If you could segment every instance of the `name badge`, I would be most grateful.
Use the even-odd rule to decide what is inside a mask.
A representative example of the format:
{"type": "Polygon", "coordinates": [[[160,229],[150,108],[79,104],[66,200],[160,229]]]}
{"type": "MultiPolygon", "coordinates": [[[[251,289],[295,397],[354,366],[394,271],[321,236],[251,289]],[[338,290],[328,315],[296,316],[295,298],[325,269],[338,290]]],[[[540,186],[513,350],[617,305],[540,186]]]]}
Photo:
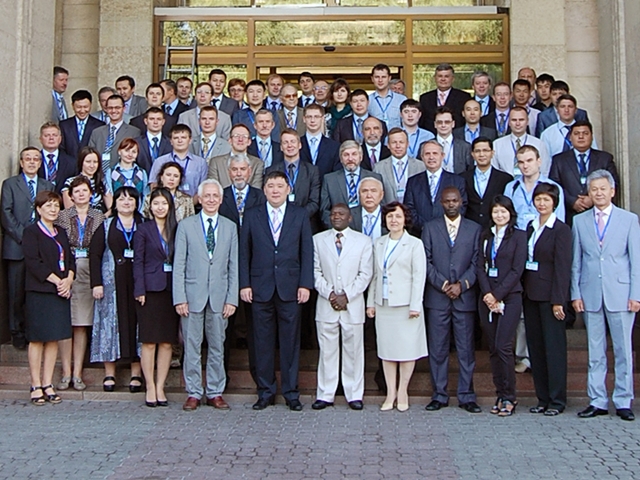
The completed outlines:
{"type": "Polygon", "coordinates": [[[349,202],[348,205],[349,208],[354,208],[359,206],[359,202],[357,201],[353,202],[349,202]]]}
{"type": "Polygon", "coordinates": [[[488,271],[488,276],[492,278],[497,278],[498,276],[498,269],[496,268],[489,268],[488,271]]]}
{"type": "Polygon", "coordinates": [[[62,260],[60,260],[59,263],[59,267],[60,271],[65,271],[65,262],[62,260]]]}
{"type": "Polygon", "coordinates": [[[587,177],[583,176],[581,176],[580,179],[580,181],[583,186],[587,184],[586,183],[587,177]]]}
{"type": "Polygon", "coordinates": [[[388,279],[386,275],[384,275],[382,279],[383,285],[387,285],[388,283],[388,279]]]}
{"type": "Polygon", "coordinates": [[[295,195],[294,193],[290,193],[288,196],[288,201],[293,203],[294,201],[295,203],[295,195]]]}
{"type": "Polygon", "coordinates": [[[110,152],[108,153],[103,153],[102,157],[102,161],[105,163],[110,163],[110,160],[111,156],[110,152]]]}
{"type": "Polygon", "coordinates": [[[388,122],[389,118],[388,118],[387,114],[383,114],[382,119],[385,123],[388,122]]]}
{"type": "Polygon", "coordinates": [[[190,185],[187,183],[185,183],[179,188],[183,191],[188,191],[190,189],[190,185]]]}
{"type": "Polygon", "coordinates": [[[527,261],[526,264],[526,270],[533,271],[538,271],[539,266],[538,262],[534,261],[527,261]]]}
{"type": "Polygon", "coordinates": [[[125,249],[123,254],[124,258],[126,258],[130,259],[134,258],[134,250],[132,249],[125,249]]]}
{"type": "Polygon", "coordinates": [[[405,189],[404,188],[401,188],[397,189],[397,196],[400,197],[404,197],[405,191],[405,189]]]}
{"type": "Polygon", "coordinates": [[[88,256],[88,250],[83,248],[84,249],[79,249],[79,248],[75,250],[75,258],[87,258],[88,256]]]}
{"type": "Polygon", "coordinates": [[[163,271],[166,272],[172,272],[172,264],[168,263],[164,263],[163,266],[163,271]]]}

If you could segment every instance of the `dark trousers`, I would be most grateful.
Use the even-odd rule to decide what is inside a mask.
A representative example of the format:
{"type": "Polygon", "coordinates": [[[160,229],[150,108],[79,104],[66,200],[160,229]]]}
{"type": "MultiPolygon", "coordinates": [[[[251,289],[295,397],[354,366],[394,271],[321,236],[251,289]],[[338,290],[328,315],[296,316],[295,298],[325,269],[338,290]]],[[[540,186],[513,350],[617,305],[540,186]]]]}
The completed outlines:
{"type": "Polygon", "coordinates": [[[25,264],[24,260],[8,260],[7,265],[8,292],[9,326],[12,337],[20,337],[24,338],[25,334],[25,264]]]}
{"type": "Polygon", "coordinates": [[[453,328],[454,339],[459,365],[459,374],[457,395],[459,403],[467,403],[476,400],[473,385],[473,374],[475,367],[474,334],[474,312],[463,312],[455,310],[450,304],[448,310],[428,309],[428,320],[427,324],[428,330],[429,360],[433,392],[432,399],[446,404],[450,398],[447,392],[448,380],[448,369],[450,346],[450,335],[453,328]]]}
{"type": "Polygon", "coordinates": [[[534,383],[539,406],[563,411],[566,407],[567,385],[567,354],[566,323],[555,318],[553,314],[552,305],[548,302],[537,302],[525,298],[523,303],[526,333],[534,383]]]}
{"type": "Polygon", "coordinates": [[[298,380],[300,345],[300,305],[295,301],[284,302],[276,292],[269,302],[252,302],[253,320],[253,331],[256,360],[256,372],[258,383],[258,394],[260,399],[268,399],[275,396],[276,390],[275,358],[276,346],[276,335],[278,336],[280,353],[281,391],[286,400],[299,399],[298,380]]]}
{"type": "Polygon", "coordinates": [[[488,340],[493,380],[497,396],[505,400],[516,401],[515,363],[513,351],[515,334],[522,310],[522,295],[518,293],[508,295],[504,300],[505,306],[505,311],[504,315],[491,314],[491,321],[489,321],[489,309],[483,301],[479,299],[479,311],[484,332],[488,340]]]}

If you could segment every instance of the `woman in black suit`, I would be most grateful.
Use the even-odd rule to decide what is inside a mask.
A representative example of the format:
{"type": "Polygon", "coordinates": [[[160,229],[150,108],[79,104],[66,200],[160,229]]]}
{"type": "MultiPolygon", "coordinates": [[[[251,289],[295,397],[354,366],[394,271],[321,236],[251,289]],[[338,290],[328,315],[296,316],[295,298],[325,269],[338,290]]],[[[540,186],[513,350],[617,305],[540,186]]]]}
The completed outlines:
{"type": "Polygon", "coordinates": [[[72,338],[70,302],[71,288],[75,274],[75,261],[64,229],[54,227],[62,205],[61,197],[57,193],[49,191],[42,191],[36,195],[34,205],[40,220],[25,228],[22,241],[25,257],[26,276],[25,280],[26,302],[26,337],[29,342],[28,354],[31,379],[31,402],[38,406],[44,405],[47,401],[53,404],[60,403],[61,399],[56,393],[52,384],[52,380],[58,349],[58,341],[72,338]]]}
{"type": "Polygon", "coordinates": [[[477,269],[478,282],[481,292],[479,303],[479,312],[483,329],[488,338],[492,372],[498,398],[491,412],[500,416],[509,416],[513,414],[517,405],[515,387],[515,378],[513,345],[515,333],[522,309],[522,290],[521,279],[527,256],[527,244],[526,233],[515,228],[517,217],[512,201],[504,195],[499,195],[494,198],[491,208],[491,228],[484,231],[481,237],[480,254],[477,269]]]}
{"type": "Polygon", "coordinates": [[[567,351],[565,317],[563,306],[569,299],[571,267],[571,251],[572,233],[568,226],[556,218],[554,211],[559,201],[559,188],[555,185],[547,183],[539,183],[533,191],[533,201],[539,216],[529,224],[527,229],[528,243],[528,258],[524,275],[524,313],[527,339],[538,405],[530,409],[530,413],[543,413],[547,416],[554,416],[563,412],[566,405],[567,361],[567,351]]]}
{"type": "Polygon", "coordinates": [[[139,325],[138,339],[142,344],[141,363],[146,385],[146,402],[147,407],[168,406],[167,398],[163,388],[169,371],[172,353],[172,344],[176,344],[178,339],[179,316],[173,306],[172,293],[172,265],[175,233],[177,225],[172,194],[168,189],[160,187],[150,193],[150,213],[152,220],[139,226],[134,242],[134,295],[139,304],[137,308],[139,325]],[[157,350],[157,379],[154,379],[154,366],[156,362],[156,348],[157,350]]]}

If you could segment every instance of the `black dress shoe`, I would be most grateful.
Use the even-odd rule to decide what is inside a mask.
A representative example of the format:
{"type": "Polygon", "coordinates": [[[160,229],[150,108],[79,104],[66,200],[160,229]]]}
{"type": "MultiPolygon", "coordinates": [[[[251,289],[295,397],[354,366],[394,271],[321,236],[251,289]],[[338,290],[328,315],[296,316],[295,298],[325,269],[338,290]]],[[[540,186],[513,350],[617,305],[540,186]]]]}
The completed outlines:
{"type": "Polygon", "coordinates": [[[349,407],[353,410],[363,410],[363,401],[359,400],[355,400],[348,403],[349,407]]]}
{"type": "Polygon", "coordinates": [[[303,407],[302,403],[297,399],[293,399],[291,400],[286,400],[286,404],[292,412],[293,411],[302,411],[303,407]]]}
{"type": "Polygon", "coordinates": [[[317,399],[312,405],[312,409],[317,410],[321,410],[334,405],[334,403],[321,400],[317,399]]]}
{"type": "Polygon", "coordinates": [[[582,411],[577,414],[580,418],[593,418],[599,416],[608,415],[608,410],[601,409],[591,405],[582,411]]]}
{"type": "Polygon", "coordinates": [[[169,403],[168,400],[158,400],[156,403],[158,407],[168,407],[169,403]]]}
{"type": "Polygon", "coordinates": [[[617,409],[616,411],[616,415],[619,416],[622,420],[629,421],[634,421],[635,419],[634,412],[630,409],[625,409],[617,409]]]}
{"type": "Polygon", "coordinates": [[[437,411],[441,409],[442,408],[448,407],[448,403],[444,403],[437,400],[432,400],[425,408],[425,410],[430,411],[437,411]]]}
{"type": "Polygon", "coordinates": [[[19,350],[25,350],[27,346],[27,342],[25,337],[17,335],[12,337],[12,343],[13,347],[19,350]]]}
{"type": "Polygon", "coordinates": [[[253,410],[262,410],[266,409],[269,405],[274,405],[275,401],[273,397],[268,397],[270,398],[261,398],[252,406],[253,410]]]}
{"type": "Polygon", "coordinates": [[[472,401],[471,402],[467,402],[459,405],[459,408],[461,408],[470,413],[481,413],[481,408],[476,402],[472,401]]]}

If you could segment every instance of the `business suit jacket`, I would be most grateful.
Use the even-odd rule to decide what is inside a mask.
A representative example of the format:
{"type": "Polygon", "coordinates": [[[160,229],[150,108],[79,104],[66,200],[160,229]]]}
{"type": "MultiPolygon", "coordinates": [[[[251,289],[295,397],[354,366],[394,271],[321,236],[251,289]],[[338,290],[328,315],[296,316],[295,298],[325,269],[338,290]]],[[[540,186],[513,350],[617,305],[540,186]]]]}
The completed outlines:
{"type": "MultiPolygon", "coordinates": [[[[341,144],[347,140],[357,140],[354,136],[353,129],[354,115],[349,115],[349,116],[339,119],[332,133],[332,139],[341,144]]],[[[385,122],[382,122],[382,135],[381,142],[384,143],[388,133],[387,127],[385,122]]],[[[367,112],[365,119],[370,116],[367,112]]]]}
{"type": "MultiPolygon", "coordinates": [[[[19,261],[24,259],[24,253],[22,247],[22,238],[24,229],[31,224],[34,207],[27,184],[23,175],[19,174],[3,180],[1,192],[1,213],[0,220],[3,232],[2,259],[19,261]]],[[[54,185],[42,178],[36,178],[36,194],[42,191],[54,191],[54,185]]]]}
{"type": "MultiPolygon", "coordinates": [[[[199,122],[198,109],[189,109],[180,114],[176,123],[187,125],[191,129],[192,135],[192,139],[199,135],[201,131],[199,122]]],[[[216,128],[216,135],[221,138],[227,140],[229,139],[232,126],[231,117],[223,111],[218,111],[218,122],[216,128]]]]}
{"type": "MultiPolygon", "coordinates": [[[[231,153],[231,147],[228,141],[216,135],[216,139],[215,144],[209,148],[208,156],[204,159],[208,161],[213,158],[219,156],[227,155],[231,153]]],[[[195,155],[202,156],[202,137],[199,133],[198,135],[194,136],[191,143],[190,142],[189,151],[195,155]]],[[[248,152],[250,155],[252,154],[248,152]]]]}
{"type": "MultiPolygon", "coordinates": [[[[370,171],[374,170],[371,162],[370,151],[370,147],[364,142],[362,146],[363,155],[363,159],[360,166],[365,169],[370,171]]],[[[391,156],[391,152],[386,145],[382,144],[380,150],[380,155],[377,159],[376,163],[382,160],[391,156]]]]}
{"type": "Polygon", "coordinates": [[[222,94],[220,103],[216,107],[220,113],[221,111],[227,114],[231,118],[236,110],[240,109],[239,108],[238,102],[227,96],[222,94]]]}
{"type": "MultiPolygon", "coordinates": [[[[540,138],[542,132],[550,126],[559,121],[556,108],[554,107],[549,107],[538,115],[535,134],[536,137],[540,138]]],[[[584,120],[589,120],[587,112],[583,109],[577,108],[575,115],[575,121],[584,120]]]]}
{"type": "MultiPolygon", "coordinates": [[[[212,178],[218,180],[224,189],[232,184],[229,176],[227,163],[231,153],[211,158],[209,162],[208,178],[212,178]]],[[[247,154],[252,171],[251,176],[249,179],[249,184],[255,188],[262,188],[264,164],[260,159],[247,154]]]]}
{"type": "MultiPolygon", "coordinates": [[[[54,191],[59,194],[60,194],[66,180],[71,177],[76,176],[78,172],[77,167],[77,160],[73,157],[63,151],[64,150],[58,149],[58,163],[56,176],[56,180],[54,184],[54,191]]],[[[46,174],[45,161],[47,160],[44,151],[41,149],[42,163],[38,171],[38,176],[41,178],[46,179],[46,174]]]]}
{"type": "Polygon", "coordinates": [[[296,302],[298,288],[314,289],[313,270],[313,241],[307,213],[303,208],[288,203],[282,221],[282,227],[277,246],[273,240],[266,205],[255,207],[245,211],[240,243],[240,288],[252,288],[254,302],[270,302],[276,293],[283,302],[296,302]]]}
{"type": "MultiPolygon", "coordinates": [[[[104,112],[102,110],[98,110],[98,111],[91,113],[90,116],[102,122],[103,125],[108,123],[109,121],[108,115],[104,112]],[[107,120],[103,120],[103,119],[103,118],[107,120]]],[[[122,118],[124,122],[124,123],[129,124],[130,122],[133,117],[129,114],[124,113],[122,118]]]]}
{"type": "Polygon", "coordinates": [[[148,292],[161,292],[167,289],[172,290],[172,272],[164,272],[164,265],[167,260],[167,258],[164,248],[160,239],[160,235],[155,221],[149,221],[138,225],[136,233],[134,237],[134,262],[133,266],[134,286],[134,297],[138,297],[144,295],[148,292]]]}
{"type": "Polygon", "coordinates": [[[202,215],[193,215],[179,222],[176,234],[173,268],[173,297],[174,305],[187,302],[191,312],[204,312],[208,302],[213,312],[221,313],[225,304],[238,306],[238,243],[237,230],[232,221],[219,215],[218,222],[217,238],[212,258],[209,257],[202,225],[202,215]]]}
{"type": "Polygon", "coordinates": [[[473,167],[474,163],[471,153],[471,145],[464,140],[456,139],[454,136],[453,143],[453,163],[454,173],[460,174],[473,167]]]}
{"type": "Polygon", "coordinates": [[[463,203],[460,213],[464,216],[468,202],[464,179],[457,175],[442,170],[440,179],[434,202],[432,202],[427,174],[419,174],[412,177],[407,181],[407,186],[405,194],[404,203],[411,211],[413,222],[413,234],[419,237],[425,223],[445,214],[440,201],[443,189],[449,186],[457,187],[461,194],[463,203]]]}
{"type": "Polygon", "coordinates": [[[427,262],[427,283],[425,295],[425,308],[448,310],[450,307],[458,311],[473,312],[477,310],[475,285],[477,277],[476,270],[479,250],[481,227],[474,222],[462,217],[455,241],[452,247],[444,216],[426,223],[422,233],[422,240],[425,249],[427,262]],[[441,290],[446,280],[452,283],[460,282],[462,293],[457,299],[452,300],[441,290]]]}
{"type": "MultiPolygon", "coordinates": [[[[397,183],[392,161],[392,157],[388,157],[383,160],[375,164],[373,168],[374,172],[379,174],[382,178],[384,189],[384,194],[383,203],[386,204],[398,200],[397,195],[397,183]]],[[[408,163],[406,176],[407,180],[411,177],[426,170],[425,164],[421,161],[408,157],[408,163]]]]}
{"type": "MultiPolygon", "coordinates": [[[[111,150],[110,161],[110,167],[114,167],[119,162],[118,147],[125,138],[130,138],[137,139],[141,134],[139,129],[130,125],[123,123],[117,131],[115,136],[115,140],[111,150]]],[[[97,149],[100,153],[104,152],[111,125],[108,124],[95,129],[92,133],[90,138],[89,145],[97,149]]]]}
{"type": "MultiPolygon", "coordinates": [[[[363,207],[360,204],[356,207],[350,208],[350,211],[352,219],[350,223],[349,227],[358,232],[363,233],[362,212],[363,207]]],[[[389,233],[388,229],[381,225],[381,236],[385,235],[389,233]]]]}
{"type": "MultiPolygon", "coordinates": [[[[342,169],[326,175],[323,180],[321,191],[320,210],[322,221],[327,228],[332,228],[329,217],[332,206],[339,203],[343,203],[348,205],[348,196],[345,172],[346,170],[342,169]]],[[[372,177],[382,181],[382,177],[377,173],[360,168],[360,181],[365,178],[372,177]]]]}
{"type": "Polygon", "coordinates": [[[59,267],[60,254],[58,245],[34,223],[25,228],[23,238],[24,250],[30,254],[25,257],[25,264],[26,270],[24,284],[24,289],[28,291],[57,294],[57,286],[47,280],[48,276],[53,273],[62,279],[66,278],[71,271],[76,272],[75,258],[71,251],[65,229],[58,228],[55,240],[62,248],[64,252],[64,270],[59,267]]]}
{"type": "MultiPolygon", "coordinates": [[[[53,91],[51,91],[52,101],[52,107],[50,119],[53,123],[58,123],[64,120],[61,117],[56,98],[53,94],[53,91]]],[[[69,115],[69,111],[67,108],[65,100],[63,96],[62,101],[63,105],[64,105],[65,110],[69,115]]]]}
{"type": "Polygon", "coordinates": [[[523,292],[521,280],[527,258],[527,237],[524,231],[512,228],[510,233],[506,234],[498,248],[494,266],[498,269],[498,277],[488,277],[487,266],[491,261],[491,242],[494,234],[489,233],[487,239],[481,238],[479,258],[477,266],[478,282],[482,296],[492,292],[497,301],[502,301],[511,294],[523,292]]]}
{"type": "MultiPolygon", "coordinates": [[[[223,198],[219,210],[219,214],[234,222],[237,228],[239,233],[241,229],[240,218],[235,199],[232,187],[229,186],[223,189],[223,198]]],[[[266,201],[263,191],[260,189],[250,186],[245,200],[244,211],[245,211],[252,207],[264,205],[266,201]]]]}
{"type": "MultiPolygon", "coordinates": [[[[497,134],[496,129],[480,124],[478,126],[479,133],[478,131],[478,137],[484,137],[488,138],[493,141],[497,138],[497,134]]],[[[463,125],[462,127],[456,128],[452,132],[455,139],[466,141],[465,134],[465,128],[463,125]]]]}
{"type": "Polygon", "coordinates": [[[145,98],[139,95],[133,94],[130,101],[129,111],[126,113],[132,117],[132,118],[145,113],[148,107],[148,105],[145,98]]]}
{"type": "Polygon", "coordinates": [[[483,229],[489,228],[491,220],[490,210],[492,201],[495,196],[503,193],[506,185],[513,180],[512,176],[495,168],[491,168],[488,182],[483,198],[478,194],[475,184],[475,167],[464,172],[460,175],[465,181],[468,202],[465,217],[481,225],[483,229]]]}
{"type": "MultiPolygon", "coordinates": [[[[571,255],[567,251],[567,247],[572,241],[571,229],[557,218],[552,228],[545,227],[535,244],[533,252],[533,261],[538,262],[538,271],[525,270],[523,277],[524,291],[525,296],[533,301],[542,302],[549,302],[553,305],[564,305],[569,298],[571,278],[571,255]]],[[[527,238],[530,239],[533,233],[533,227],[531,223],[527,229],[527,238]]]]}
{"type": "MultiPolygon", "coordinates": [[[[281,146],[279,142],[271,140],[271,146],[272,144],[271,153],[271,165],[280,162],[284,162],[284,155],[281,149],[281,146]]],[[[256,137],[249,146],[247,150],[248,154],[258,158],[260,158],[259,151],[259,147],[258,142],[260,141],[259,137],[256,137]]],[[[263,163],[266,160],[262,159],[263,163]]]]}
{"type": "MultiPolygon", "coordinates": [[[[293,191],[295,195],[295,200],[293,204],[303,208],[307,211],[309,218],[312,218],[318,211],[320,207],[320,198],[321,184],[319,172],[316,166],[306,162],[299,161],[299,170],[296,182],[293,191]]],[[[277,171],[286,172],[286,162],[282,161],[275,163],[265,171],[265,175],[273,171],[277,171]]]]}
{"type": "Polygon", "coordinates": [[[59,126],[62,134],[62,141],[59,148],[63,150],[74,159],[77,159],[78,153],[81,148],[87,146],[92,132],[97,128],[104,125],[104,123],[90,115],[85,120],[85,125],[82,139],[78,139],[78,133],[76,119],[76,115],[60,122],[59,126]]]}
{"type": "MultiPolygon", "coordinates": [[[[422,115],[420,121],[420,127],[429,130],[436,135],[435,124],[435,116],[438,105],[438,90],[434,89],[421,95],[419,100],[422,108],[422,115]]],[[[454,117],[455,125],[464,125],[464,119],[462,113],[465,102],[471,98],[469,94],[453,87],[450,91],[444,106],[451,109],[454,113],[454,117]]]]}
{"type": "MultiPolygon", "coordinates": [[[[319,171],[321,179],[330,172],[334,172],[342,168],[340,161],[339,152],[340,144],[337,142],[322,135],[319,146],[317,158],[315,164],[319,171]]],[[[313,163],[308,141],[306,136],[301,136],[301,144],[300,157],[302,161],[313,163]]]]}
{"type": "Polygon", "coordinates": [[[640,228],[637,215],[614,206],[609,219],[609,225],[600,248],[595,227],[595,213],[592,209],[575,216],[573,220],[573,256],[571,280],[571,300],[582,299],[587,312],[595,312],[604,306],[609,310],[615,312],[627,312],[629,299],[640,300],[640,228]]]}
{"type": "Polygon", "coordinates": [[[318,298],[316,308],[316,319],[326,323],[361,324],[365,322],[365,302],[364,293],[373,277],[373,254],[372,243],[369,237],[350,229],[346,229],[341,255],[337,253],[335,241],[336,233],[334,228],[314,235],[314,269],[315,287],[318,293],[318,298]],[[346,294],[348,301],[346,311],[337,311],[332,308],[329,297],[332,292],[341,291],[346,294]]]}
{"type": "MultiPolygon", "coordinates": [[[[574,150],[569,151],[557,154],[552,159],[552,163],[549,178],[560,184],[564,192],[566,223],[571,227],[573,218],[577,214],[573,208],[578,196],[587,194],[587,186],[581,183],[579,170],[574,150]]],[[[604,169],[608,171],[612,174],[617,186],[619,181],[617,169],[611,154],[600,150],[591,149],[589,158],[588,173],[589,174],[598,169],[604,169]]]]}
{"type": "MultiPolygon", "coordinates": [[[[243,124],[249,129],[251,137],[256,138],[257,134],[254,124],[255,113],[249,109],[243,109],[245,108],[236,110],[232,117],[232,125],[243,124]]],[[[272,110],[272,114],[274,121],[274,127],[271,133],[271,138],[272,142],[279,142],[280,138],[280,127],[277,115],[272,110]]]]}
{"type": "MultiPolygon", "coordinates": [[[[499,133],[497,129],[497,114],[499,115],[495,109],[480,119],[480,124],[482,127],[489,128],[495,130],[496,134],[496,138],[499,138],[499,133]]],[[[511,130],[509,126],[508,114],[506,117],[506,127],[505,136],[511,134],[511,130]]],[[[533,135],[533,132],[530,132],[528,126],[526,132],[533,135]]]]}
{"type": "MultiPolygon", "coordinates": [[[[426,259],[424,247],[421,241],[405,232],[401,238],[396,248],[390,256],[387,263],[388,291],[388,303],[389,307],[409,306],[410,311],[416,311],[421,312],[426,279],[426,259]]],[[[367,302],[367,307],[374,307],[378,305],[383,305],[383,266],[386,247],[390,237],[386,235],[377,239],[374,243],[374,274],[368,291],[367,302]]]]}
{"type": "MultiPolygon", "coordinates": [[[[151,152],[151,148],[146,133],[144,133],[135,139],[138,144],[138,155],[136,163],[147,172],[147,176],[150,173],[153,163],[151,152]]],[[[159,144],[159,152],[158,157],[172,152],[172,146],[168,137],[162,133],[159,144]]],[[[148,179],[152,183],[157,183],[155,179],[148,179]]]]}
{"type": "MultiPolygon", "coordinates": [[[[306,126],[303,121],[303,109],[299,107],[296,107],[296,119],[295,130],[297,131],[298,135],[302,137],[306,132],[306,126]]],[[[276,114],[278,119],[279,125],[283,128],[287,127],[284,108],[277,110],[276,114]]]]}
{"type": "MultiPolygon", "coordinates": [[[[168,115],[167,113],[163,113],[165,122],[162,129],[162,134],[170,138],[171,129],[177,122],[177,118],[172,115],[168,115]]],[[[128,123],[132,126],[138,128],[143,135],[146,134],[147,130],[146,124],[144,122],[144,114],[137,116],[132,118],[128,123]]]]}

